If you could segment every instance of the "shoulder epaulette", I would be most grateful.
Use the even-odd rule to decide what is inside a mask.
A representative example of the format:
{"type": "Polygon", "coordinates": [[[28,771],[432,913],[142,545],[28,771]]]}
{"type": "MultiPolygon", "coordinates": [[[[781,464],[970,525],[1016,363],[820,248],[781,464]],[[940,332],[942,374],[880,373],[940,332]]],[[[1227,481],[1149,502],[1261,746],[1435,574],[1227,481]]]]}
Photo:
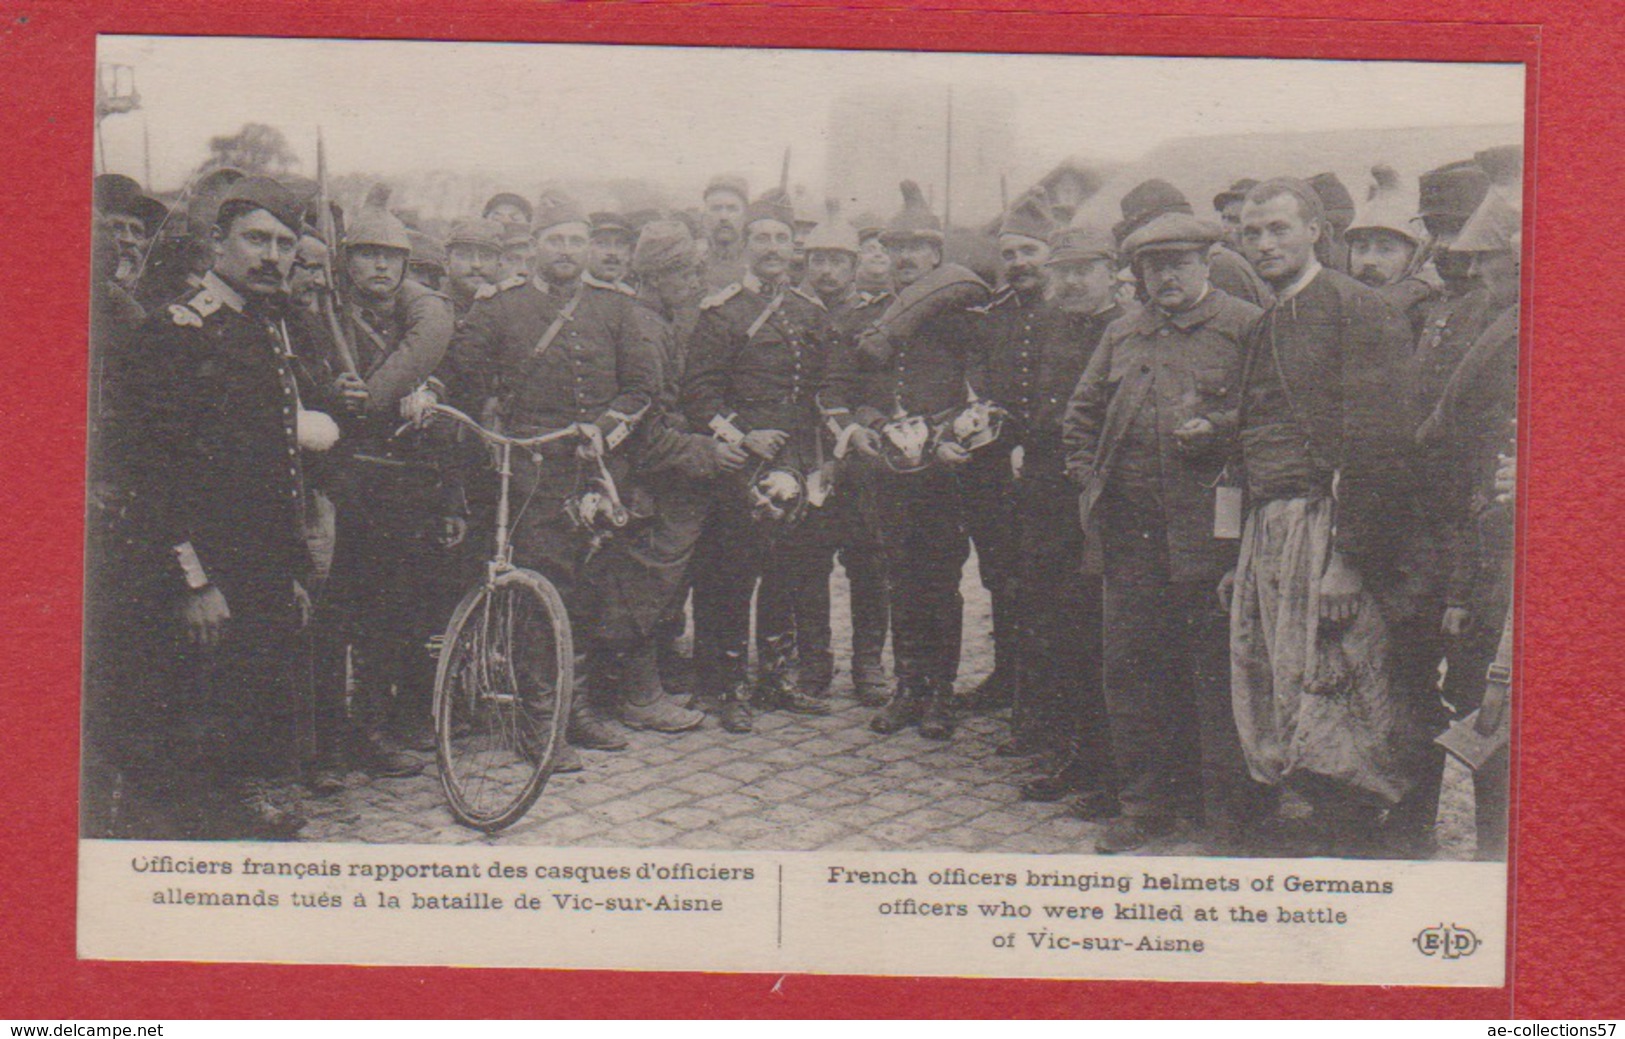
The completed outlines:
{"type": "Polygon", "coordinates": [[[225,300],[209,288],[205,287],[195,294],[185,305],[201,317],[207,317],[218,311],[225,304],[225,300]]]}
{"type": "Polygon", "coordinates": [[[825,302],[814,293],[807,290],[800,286],[794,286],[789,289],[789,292],[800,297],[806,301],[814,305],[820,309],[827,309],[825,302]]]}
{"type": "Polygon", "coordinates": [[[476,289],[473,298],[476,300],[484,300],[492,298],[496,295],[499,290],[497,286],[488,283],[480,286],[476,289]]]}
{"type": "Polygon", "coordinates": [[[860,299],[855,305],[853,309],[860,309],[884,302],[891,298],[891,293],[887,292],[878,292],[880,293],[869,294],[860,299]]]}
{"type": "Polygon", "coordinates": [[[608,291],[627,296],[636,296],[636,290],[622,281],[617,280],[613,282],[598,278],[590,274],[582,274],[582,282],[587,286],[608,291]]]}
{"type": "Polygon", "coordinates": [[[1015,290],[1009,286],[1005,286],[997,291],[986,303],[966,308],[975,313],[989,313],[1009,300],[1015,298],[1015,290]]]}
{"type": "Polygon", "coordinates": [[[168,311],[174,324],[183,327],[202,327],[203,323],[202,316],[189,306],[181,303],[174,303],[169,306],[168,311]]]}
{"type": "Polygon", "coordinates": [[[703,298],[699,305],[700,310],[712,309],[722,305],[742,291],[742,284],[736,282],[703,298]]]}

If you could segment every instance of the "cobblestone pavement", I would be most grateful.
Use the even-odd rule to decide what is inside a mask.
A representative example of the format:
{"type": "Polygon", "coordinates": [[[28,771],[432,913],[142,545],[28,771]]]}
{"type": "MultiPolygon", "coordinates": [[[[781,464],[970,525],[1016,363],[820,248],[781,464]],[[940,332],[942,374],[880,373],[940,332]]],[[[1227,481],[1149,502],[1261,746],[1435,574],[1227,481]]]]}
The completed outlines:
{"type": "MultiPolygon", "coordinates": [[[[967,716],[951,742],[926,741],[913,730],[883,738],[867,728],[873,709],[856,704],[844,669],[833,688],[835,712],[823,719],[763,713],[749,736],[724,733],[711,718],[700,730],[675,736],[630,732],[630,749],[617,753],[584,753],[584,772],[553,777],[529,815],[503,833],[488,837],[454,823],[431,764],[420,777],[368,782],[354,773],[346,790],[326,798],[308,798],[301,804],[311,821],[302,836],[306,841],[783,850],[946,850],[1024,853],[1091,853],[1099,824],[1074,818],[1066,805],[1019,802],[1017,788],[1032,764],[998,757],[993,750],[1007,732],[1003,719],[967,716]]],[[[966,646],[959,687],[968,691],[985,675],[989,662],[987,599],[967,566],[966,646]]],[[[1464,773],[1453,768],[1447,779],[1440,857],[1471,856],[1471,791],[1464,773]]],[[[1143,850],[1147,854],[1200,854],[1195,834],[1184,832],[1143,850]]],[[[845,579],[837,570],[835,616],[845,619],[845,579]]]]}

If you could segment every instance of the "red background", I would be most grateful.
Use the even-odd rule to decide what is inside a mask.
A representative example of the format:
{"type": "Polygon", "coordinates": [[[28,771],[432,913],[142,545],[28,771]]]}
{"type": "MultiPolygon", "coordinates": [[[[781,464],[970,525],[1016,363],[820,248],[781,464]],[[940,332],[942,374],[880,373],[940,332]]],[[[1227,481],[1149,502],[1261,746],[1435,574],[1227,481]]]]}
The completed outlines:
{"type": "MultiPolygon", "coordinates": [[[[1202,2],[1162,2],[1155,17],[1122,0],[1076,14],[1058,4],[981,1],[973,11],[877,4],[527,4],[502,0],[362,0],[318,12],[290,0],[224,5],[197,0],[79,4],[40,1],[0,5],[0,127],[10,170],[1,247],[0,327],[8,362],[0,386],[4,427],[0,485],[7,495],[0,586],[7,635],[0,645],[6,838],[0,845],[0,1016],[44,1018],[635,1015],[660,1016],[1237,1016],[1622,1017],[1618,792],[1621,788],[1617,572],[1612,569],[1621,440],[1614,404],[1621,308],[1604,300],[1619,285],[1621,106],[1617,5],[1481,0],[1295,2],[1229,1],[1223,18],[1202,2]],[[92,81],[95,32],[491,39],[917,49],[1529,61],[1533,263],[1526,265],[1526,351],[1523,435],[1520,734],[1512,970],[1504,989],[1456,989],[791,977],[774,990],[775,976],[77,962],[74,949],[76,791],[92,81]]],[[[244,86],[274,92],[263,78],[244,86]]]]}

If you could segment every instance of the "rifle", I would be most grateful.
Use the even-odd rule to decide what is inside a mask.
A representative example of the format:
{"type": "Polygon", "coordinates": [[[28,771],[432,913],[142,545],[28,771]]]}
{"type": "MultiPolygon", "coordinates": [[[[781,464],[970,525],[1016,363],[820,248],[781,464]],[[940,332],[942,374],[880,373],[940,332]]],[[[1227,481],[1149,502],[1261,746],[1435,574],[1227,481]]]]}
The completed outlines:
{"type": "Polygon", "coordinates": [[[338,361],[344,373],[359,376],[359,369],[354,351],[339,315],[342,307],[339,284],[335,276],[331,257],[340,245],[339,230],[329,196],[325,148],[322,130],[317,128],[318,230],[328,245],[327,254],[323,261],[328,290],[321,298],[320,306],[331,336],[338,361]]]}

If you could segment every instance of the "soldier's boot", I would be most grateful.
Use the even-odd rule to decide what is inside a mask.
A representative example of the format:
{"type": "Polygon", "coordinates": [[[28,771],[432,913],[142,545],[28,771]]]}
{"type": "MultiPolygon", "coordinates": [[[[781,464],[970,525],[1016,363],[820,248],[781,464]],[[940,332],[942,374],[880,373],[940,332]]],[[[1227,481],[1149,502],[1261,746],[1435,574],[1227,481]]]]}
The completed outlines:
{"type": "Polygon", "coordinates": [[[758,685],[758,698],[765,710],[781,709],[793,714],[812,716],[824,716],[831,713],[831,708],[826,698],[807,694],[800,686],[796,669],[791,663],[787,656],[781,655],[764,666],[764,674],[758,685]]]}
{"type": "Polygon", "coordinates": [[[822,649],[813,648],[803,652],[797,665],[796,690],[801,696],[818,700],[828,699],[834,671],[832,654],[827,646],[822,649]]]}
{"type": "Polygon", "coordinates": [[[884,735],[891,735],[919,722],[924,706],[923,697],[912,681],[900,679],[892,696],[870,722],[871,731],[884,735]]]}
{"type": "Polygon", "coordinates": [[[852,664],[853,685],[854,695],[858,702],[865,706],[877,707],[887,703],[889,684],[883,664],[878,653],[871,656],[859,657],[855,655],[852,664]]]}
{"type": "Polygon", "coordinates": [[[622,695],[620,713],[620,721],[631,729],[670,733],[689,731],[701,725],[704,717],[703,713],[680,707],[662,686],[658,670],[657,649],[653,642],[647,642],[628,651],[621,656],[622,695]]]}
{"type": "Polygon", "coordinates": [[[754,728],[754,717],[751,704],[752,688],[748,680],[741,675],[721,695],[718,706],[719,725],[727,732],[741,734],[752,732],[754,728]]]}
{"type": "Polygon", "coordinates": [[[957,723],[953,710],[951,688],[944,683],[931,683],[919,723],[919,734],[924,738],[934,740],[948,740],[952,738],[957,723]]]}
{"type": "Polygon", "coordinates": [[[550,774],[570,774],[582,772],[584,767],[580,753],[566,741],[556,746],[550,769],[550,774]]]}
{"type": "Polygon", "coordinates": [[[593,652],[590,679],[585,657],[577,656],[578,686],[570,707],[567,731],[567,742],[578,749],[612,752],[626,750],[627,742],[611,721],[605,718],[598,705],[605,696],[612,678],[608,652],[593,652]]]}
{"type": "Polygon", "coordinates": [[[579,749],[613,752],[625,750],[628,745],[627,740],[618,733],[611,722],[603,717],[586,696],[572,701],[566,742],[579,749]]]}

